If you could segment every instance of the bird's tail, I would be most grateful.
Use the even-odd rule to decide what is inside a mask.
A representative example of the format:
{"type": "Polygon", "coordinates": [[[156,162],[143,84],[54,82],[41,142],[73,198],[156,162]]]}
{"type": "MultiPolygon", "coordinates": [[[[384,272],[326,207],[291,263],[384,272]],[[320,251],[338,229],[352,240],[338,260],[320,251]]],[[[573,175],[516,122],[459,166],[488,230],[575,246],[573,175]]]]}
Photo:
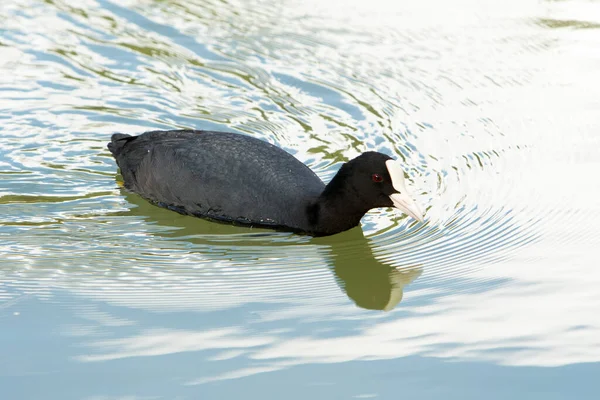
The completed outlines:
{"type": "Polygon", "coordinates": [[[115,158],[119,155],[126,143],[135,138],[136,137],[126,134],[116,133],[111,136],[111,142],[107,146],[109,150],[115,158]]]}

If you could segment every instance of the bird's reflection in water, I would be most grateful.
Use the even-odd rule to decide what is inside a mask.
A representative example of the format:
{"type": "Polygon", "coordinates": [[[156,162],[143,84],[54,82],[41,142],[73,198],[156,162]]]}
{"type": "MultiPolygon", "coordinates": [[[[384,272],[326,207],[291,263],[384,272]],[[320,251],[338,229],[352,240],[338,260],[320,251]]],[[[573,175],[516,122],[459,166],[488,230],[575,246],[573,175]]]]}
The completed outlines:
{"type": "Polygon", "coordinates": [[[349,297],[361,308],[388,311],[397,306],[403,298],[403,288],[421,275],[421,268],[417,266],[395,267],[382,263],[373,256],[371,243],[363,234],[361,228],[356,228],[327,238],[331,247],[333,270],[340,285],[349,297]]]}
{"type": "Polygon", "coordinates": [[[365,309],[389,311],[398,305],[403,297],[403,289],[421,274],[421,266],[412,266],[399,268],[384,264],[373,256],[371,245],[359,227],[332,236],[316,238],[271,230],[234,226],[182,215],[153,205],[122,188],[122,193],[131,206],[126,212],[117,213],[123,216],[141,216],[145,221],[174,229],[158,230],[152,234],[171,239],[182,240],[198,245],[198,251],[212,247],[218,247],[220,255],[235,263],[236,253],[243,253],[246,260],[249,253],[255,252],[257,262],[267,257],[278,257],[289,258],[290,262],[297,263],[304,253],[309,260],[317,256],[326,262],[334,274],[339,285],[347,295],[358,306],[365,309]]]}

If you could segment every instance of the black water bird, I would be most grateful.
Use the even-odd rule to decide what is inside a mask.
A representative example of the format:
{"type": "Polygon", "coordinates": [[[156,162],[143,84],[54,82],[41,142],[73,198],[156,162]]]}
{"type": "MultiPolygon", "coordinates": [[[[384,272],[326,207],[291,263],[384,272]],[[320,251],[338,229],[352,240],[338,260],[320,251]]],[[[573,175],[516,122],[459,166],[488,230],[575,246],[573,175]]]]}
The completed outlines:
{"type": "Polygon", "coordinates": [[[225,222],[305,233],[317,236],[331,235],[356,227],[366,212],[376,207],[395,207],[418,221],[423,221],[423,214],[406,189],[403,170],[398,162],[387,155],[376,152],[366,152],[344,164],[327,185],[307,166],[285,151],[264,141],[246,135],[224,132],[184,130],[146,132],[138,136],[117,133],[112,136],[108,147],[120,168],[125,187],[153,203],[180,213],[225,222]]]}

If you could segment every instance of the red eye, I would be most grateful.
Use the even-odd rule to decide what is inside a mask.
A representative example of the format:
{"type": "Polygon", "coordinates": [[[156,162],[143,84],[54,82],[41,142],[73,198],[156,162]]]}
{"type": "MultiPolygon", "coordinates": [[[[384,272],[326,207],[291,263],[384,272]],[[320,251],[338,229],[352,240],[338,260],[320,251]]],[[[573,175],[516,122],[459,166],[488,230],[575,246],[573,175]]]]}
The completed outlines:
{"type": "Polygon", "coordinates": [[[377,183],[381,183],[383,180],[383,176],[379,174],[373,174],[372,176],[372,180],[377,183]]]}

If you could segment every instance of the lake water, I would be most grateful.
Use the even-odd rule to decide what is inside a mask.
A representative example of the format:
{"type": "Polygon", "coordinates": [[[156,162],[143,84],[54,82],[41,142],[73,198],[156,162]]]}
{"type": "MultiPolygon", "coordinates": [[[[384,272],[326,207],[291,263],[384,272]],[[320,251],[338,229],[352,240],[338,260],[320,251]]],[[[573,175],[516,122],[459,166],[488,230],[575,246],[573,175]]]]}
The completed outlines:
{"type": "Polygon", "coordinates": [[[483,0],[426,1],[128,0],[3,0],[0,6],[0,390],[2,399],[83,399],[94,400],[181,399],[597,399],[600,368],[600,1],[483,0]],[[319,238],[215,224],[158,208],[119,188],[116,164],[105,147],[111,133],[177,128],[230,130],[258,137],[287,149],[328,181],[343,162],[366,150],[382,151],[402,160],[419,201],[428,211],[423,225],[387,208],[370,212],[359,227],[339,235],[319,238]]]}

